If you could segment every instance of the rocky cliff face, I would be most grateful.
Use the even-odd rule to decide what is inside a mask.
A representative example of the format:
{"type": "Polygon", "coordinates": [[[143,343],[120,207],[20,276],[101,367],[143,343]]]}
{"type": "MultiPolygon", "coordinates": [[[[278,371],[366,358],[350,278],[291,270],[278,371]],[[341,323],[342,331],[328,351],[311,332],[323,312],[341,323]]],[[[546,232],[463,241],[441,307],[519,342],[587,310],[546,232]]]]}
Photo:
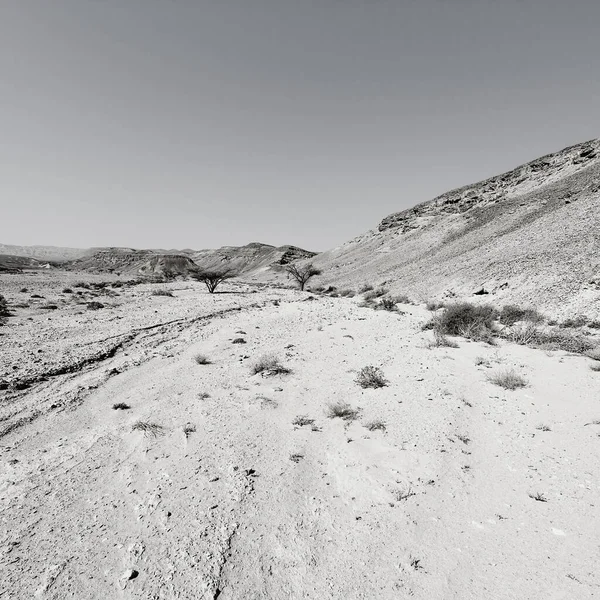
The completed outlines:
{"type": "Polygon", "coordinates": [[[315,258],[314,263],[323,270],[322,282],[344,287],[356,287],[365,282],[385,285],[394,293],[407,293],[417,300],[437,298],[468,298],[483,290],[487,301],[497,304],[511,302],[535,306],[557,315],[584,314],[600,318],[600,140],[592,140],[537,159],[504,174],[454,190],[407,210],[390,215],[381,221],[379,227],[315,258]]]}
{"type": "MultiPolygon", "coordinates": [[[[392,214],[383,219],[379,225],[378,230],[383,231],[393,228],[398,228],[404,233],[421,228],[439,216],[453,214],[462,214],[467,220],[474,208],[480,209],[500,203],[505,199],[525,194],[574,174],[585,169],[599,160],[600,152],[600,140],[591,140],[543,157],[530,162],[504,174],[492,177],[481,182],[450,191],[407,210],[392,214]]],[[[565,190],[564,197],[565,201],[582,190],[565,190]]],[[[590,182],[590,192],[598,183],[590,182]]]]}

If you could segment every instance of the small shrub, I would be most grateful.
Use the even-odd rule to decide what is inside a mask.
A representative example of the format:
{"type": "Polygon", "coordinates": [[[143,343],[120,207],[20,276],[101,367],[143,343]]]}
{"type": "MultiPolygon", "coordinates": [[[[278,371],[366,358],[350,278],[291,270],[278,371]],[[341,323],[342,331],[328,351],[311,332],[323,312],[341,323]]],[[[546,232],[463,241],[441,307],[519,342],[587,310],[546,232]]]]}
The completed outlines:
{"type": "Polygon", "coordinates": [[[470,442],[471,441],[469,437],[465,435],[461,434],[455,435],[457,436],[455,437],[466,445],[468,445],[470,442]]]}
{"type": "Polygon", "coordinates": [[[304,457],[304,455],[299,453],[293,453],[289,457],[292,462],[299,463],[304,457]]]}
{"type": "Polygon", "coordinates": [[[194,360],[197,364],[202,365],[207,365],[212,364],[210,360],[206,355],[202,354],[197,354],[194,358],[194,360]]]}
{"type": "Polygon", "coordinates": [[[551,430],[551,428],[547,425],[543,424],[538,426],[537,425],[536,429],[542,431],[546,432],[550,432],[551,430]]]}
{"type": "Polygon", "coordinates": [[[573,318],[569,318],[560,323],[559,326],[561,328],[579,328],[586,325],[588,323],[588,319],[582,315],[578,315],[573,318]]]}
{"type": "Polygon", "coordinates": [[[291,372],[291,370],[280,363],[278,357],[274,355],[264,355],[255,362],[251,367],[251,371],[253,375],[259,374],[268,375],[287,374],[291,372]]]}
{"type": "Polygon", "coordinates": [[[544,321],[544,316],[534,309],[532,308],[522,308],[515,305],[505,305],[499,313],[499,319],[502,324],[511,326],[520,321],[527,321],[531,323],[540,323],[544,321]]]}
{"type": "Polygon", "coordinates": [[[234,344],[245,344],[247,343],[245,339],[241,337],[237,337],[239,338],[235,338],[232,342],[234,344]]]}
{"type": "Polygon", "coordinates": [[[489,367],[490,365],[489,361],[485,358],[481,356],[479,356],[475,358],[475,365],[480,366],[484,366],[489,367]]]}
{"type": "Polygon", "coordinates": [[[589,339],[582,335],[559,329],[550,329],[544,330],[539,328],[534,325],[527,325],[525,327],[501,334],[506,338],[517,343],[533,347],[551,349],[557,349],[578,354],[581,354],[594,348],[595,344],[589,339]]]}
{"type": "Polygon", "coordinates": [[[62,290],[62,293],[68,294],[72,294],[73,292],[74,291],[70,288],[67,287],[62,290]]]}
{"type": "Polygon", "coordinates": [[[28,288],[24,287],[19,290],[22,293],[26,293],[28,292],[28,288]]]}
{"type": "Polygon", "coordinates": [[[595,372],[600,372],[600,362],[596,362],[589,365],[591,370],[595,372]]]}
{"type": "Polygon", "coordinates": [[[132,425],[132,431],[141,431],[147,437],[156,437],[164,433],[164,428],[157,424],[148,422],[138,421],[132,425]]]}
{"type": "Polygon", "coordinates": [[[368,301],[376,299],[381,297],[388,293],[388,289],[381,287],[380,288],[371,290],[364,293],[363,297],[365,301],[368,301]]]}
{"type": "Polygon", "coordinates": [[[96,301],[92,301],[92,302],[87,303],[87,309],[90,310],[98,310],[104,308],[104,304],[101,303],[96,301]]]}
{"type": "Polygon", "coordinates": [[[209,393],[207,392],[201,392],[198,394],[198,398],[202,400],[205,400],[211,397],[209,393]]]}
{"type": "Polygon", "coordinates": [[[375,288],[370,284],[363,284],[359,289],[359,293],[363,294],[367,292],[371,291],[375,288]]]}
{"type": "Polygon", "coordinates": [[[433,312],[445,307],[445,303],[441,301],[429,300],[431,301],[427,301],[426,306],[427,310],[431,311],[433,312]]]}
{"type": "Polygon", "coordinates": [[[112,408],[115,410],[127,410],[131,408],[129,405],[123,402],[119,402],[112,405],[112,408]]]}
{"type": "Polygon", "coordinates": [[[393,490],[393,494],[396,501],[403,501],[413,496],[416,496],[416,493],[413,491],[411,486],[406,487],[408,488],[393,490]]]}
{"type": "Polygon", "coordinates": [[[405,304],[412,304],[412,302],[410,298],[405,294],[401,294],[401,295],[394,297],[394,299],[396,303],[405,304]]]}
{"type": "Polygon", "coordinates": [[[496,318],[496,311],[491,305],[476,305],[466,302],[447,305],[439,317],[439,325],[441,332],[447,335],[457,335],[465,337],[482,336],[484,331],[492,332],[495,318],[496,318]]]}
{"type": "Polygon", "coordinates": [[[596,320],[590,322],[586,325],[590,328],[595,329],[600,329],[600,321],[596,320]]]}
{"type": "Polygon", "coordinates": [[[10,311],[8,307],[8,303],[6,299],[3,295],[0,295],[0,324],[5,323],[7,317],[11,315],[10,311]]]}
{"type": "Polygon", "coordinates": [[[382,298],[378,306],[384,310],[389,311],[391,312],[396,310],[396,301],[392,298],[382,298]]]}
{"type": "Polygon", "coordinates": [[[41,295],[37,294],[32,294],[30,297],[30,298],[35,299],[44,299],[45,297],[41,295]]]}
{"type": "Polygon", "coordinates": [[[326,413],[329,418],[340,418],[346,421],[352,421],[358,418],[359,410],[351,407],[348,403],[340,401],[335,403],[329,404],[326,413]]]}
{"type": "Polygon", "coordinates": [[[509,390],[514,390],[525,387],[528,385],[527,381],[521,376],[511,369],[509,369],[489,376],[488,378],[490,382],[494,384],[509,390]]]}
{"type": "Polygon", "coordinates": [[[158,290],[154,290],[151,295],[154,296],[174,297],[173,293],[171,291],[164,289],[160,289],[158,290]]]}
{"type": "Polygon", "coordinates": [[[192,423],[187,423],[183,428],[183,432],[186,438],[188,438],[191,434],[196,432],[196,425],[192,423]]]}
{"type": "Polygon", "coordinates": [[[73,287],[77,287],[85,289],[90,289],[90,287],[91,287],[89,283],[82,281],[80,281],[73,284],[73,287]]]}
{"type": "Polygon", "coordinates": [[[58,306],[56,304],[48,303],[40,306],[41,309],[50,310],[57,310],[58,308],[58,306]]]}
{"type": "Polygon", "coordinates": [[[586,352],[585,355],[591,359],[596,361],[600,361],[600,347],[596,347],[586,352]]]}
{"type": "Polygon", "coordinates": [[[355,381],[361,388],[381,388],[387,386],[389,382],[385,378],[381,369],[373,366],[364,366],[359,372],[355,381]]]}
{"type": "Polygon", "coordinates": [[[381,431],[385,432],[386,430],[386,424],[383,420],[379,419],[375,419],[368,422],[364,424],[364,427],[368,429],[370,431],[381,431]]]}
{"type": "Polygon", "coordinates": [[[434,336],[434,340],[429,343],[429,347],[438,347],[459,348],[459,344],[448,338],[435,327],[433,331],[434,336]]]}
{"type": "Polygon", "coordinates": [[[309,415],[300,415],[296,417],[295,418],[292,422],[293,425],[296,425],[301,427],[307,425],[312,425],[315,421],[316,420],[309,417],[307,416],[309,415]]]}
{"type": "Polygon", "coordinates": [[[357,293],[353,290],[349,289],[344,289],[339,292],[339,295],[342,297],[354,297],[356,294],[357,293]]]}
{"type": "Polygon", "coordinates": [[[530,493],[528,494],[530,498],[540,502],[546,502],[548,501],[544,494],[539,492],[534,492],[536,493],[530,493]]]}

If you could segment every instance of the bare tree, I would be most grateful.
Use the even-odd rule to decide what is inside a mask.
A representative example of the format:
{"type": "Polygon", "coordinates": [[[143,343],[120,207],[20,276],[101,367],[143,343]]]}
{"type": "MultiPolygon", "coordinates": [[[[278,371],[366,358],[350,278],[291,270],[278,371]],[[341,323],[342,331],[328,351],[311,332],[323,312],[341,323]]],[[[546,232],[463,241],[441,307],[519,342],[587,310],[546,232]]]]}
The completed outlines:
{"type": "Polygon", "coordinates": [[[230,269],[222,269],[224,270],[204,271],[200,271],[190,274],[193,278],[204,283],[211,294],[215,292],[216,288],[225,280],[235,277],[237,275],[230,269]]]}
{"type": "Polygon", "coordinates": [[[299,284],[300,290],[304,290],[306,284],[313,276],[320,275],[322,271],[316,268],[311,263],[303,267],[299,267],[294,264],[289,264],[286,268],[287,273],[299,284]]]}

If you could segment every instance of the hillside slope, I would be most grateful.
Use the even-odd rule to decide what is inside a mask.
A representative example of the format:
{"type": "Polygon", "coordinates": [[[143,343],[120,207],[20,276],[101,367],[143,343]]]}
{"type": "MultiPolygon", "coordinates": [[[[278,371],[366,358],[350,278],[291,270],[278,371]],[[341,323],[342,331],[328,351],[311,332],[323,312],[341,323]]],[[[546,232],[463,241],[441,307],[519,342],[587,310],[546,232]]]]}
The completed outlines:
{"type": "Polygon", "coordinates": [[[82,257],[89,253],[90,249],[73,248],[63,247],[34,245],[36,246],[25,246],[5,244],[0,244],[0,255],[9,255],[19,257],[33,258],[42,261],[65,261],[74,260],[82,257]]]}
{"type": "Polygon", "coordinates": [[[386,285],[393,292],[405,292],[420,300],[436,297],[470,297],[476,292],[489,292],[487,299],[495,303],[513,301],[522,304],[534,304],[554,314],[580,312],[592,316],[600,313],[600,140],[592,140],[543,157],[504,174],[444,194],[430,201],[384,218],[378,228],[318,256],[313,262],[324,270],[322,281],[340,286],[355,287],[364,282],[386,285]]]}

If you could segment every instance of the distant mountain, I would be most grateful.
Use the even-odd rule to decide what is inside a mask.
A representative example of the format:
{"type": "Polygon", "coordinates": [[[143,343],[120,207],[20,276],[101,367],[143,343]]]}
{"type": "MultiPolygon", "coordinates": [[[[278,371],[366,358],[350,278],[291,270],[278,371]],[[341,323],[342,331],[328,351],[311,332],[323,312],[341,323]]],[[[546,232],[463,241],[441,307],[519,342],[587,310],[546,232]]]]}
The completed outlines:
{"type": "Polygon", "coordinates": [[[277,247],[259,243],[252,243],[241,247],[229,246],[214,250],[140,250],[131,248],[117,247],[78,249],[35,246],[31,247],[0,245],[0,265],[10,262],[13,267],[18,263],[20,269],[43,267],[42,259],[52,255],[54,261],[61,261],[51,265],[73,271],[100,273],[117,273],[130,276],[171,274],[184,276],[197,269],[228,269],[238,274],[247,274],[257,271],[272,270],[276,272],[282,271],[285,265],[296,260],[312,257],[316,254],[293,246],[277,247]],[[20,253],[8,259],[8,251],[16,250],[20,253]],[[76,257],[71,259],[65,258],[70,255],[76,257]]]}
{"type": "Polygon", "coordinates": [[[387,216],[376,229],[316,257],[313,262],[324,271],[321,281],[341,286],[356,287],[365,282],[383,284],[395,293],[407,293],[417,299],[461,297],[465,299],[478,292],[496,304],[511,301],[535,306],[557,313],[600,315],[600,140],[596,139],[573,146],[530,162],[504,174],[448,192],[412,208],[387,216]]]}

